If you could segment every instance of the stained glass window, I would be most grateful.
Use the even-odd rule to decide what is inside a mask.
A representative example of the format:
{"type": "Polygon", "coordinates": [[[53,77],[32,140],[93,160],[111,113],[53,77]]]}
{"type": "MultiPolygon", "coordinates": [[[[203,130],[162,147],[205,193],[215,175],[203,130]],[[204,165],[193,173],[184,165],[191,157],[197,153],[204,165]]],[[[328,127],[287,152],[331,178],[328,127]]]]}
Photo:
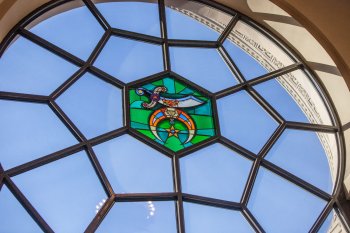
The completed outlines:
{"type": "Polygon", "coordinates": [[[264,29],[240,13],[210,1],[187,1],[183,0],[107,1],[92,0],[60,1],[54,0],[36,12],[35,17],[27,17],[9,35],[0,48],[0,98],[0,232],[109,232],[178,233],[219,232],[329,232],[337,227],[345,232],[348,226],[337,201],[340,193],[343,156],[340,125],[327,97],[309,70],[292,51],[288,51],[264,29]]]}

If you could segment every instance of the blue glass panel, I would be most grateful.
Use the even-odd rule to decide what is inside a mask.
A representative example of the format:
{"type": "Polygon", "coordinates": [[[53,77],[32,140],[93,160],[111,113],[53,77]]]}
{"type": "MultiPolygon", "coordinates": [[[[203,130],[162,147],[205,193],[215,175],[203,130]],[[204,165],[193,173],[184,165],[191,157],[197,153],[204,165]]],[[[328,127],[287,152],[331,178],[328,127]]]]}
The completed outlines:
{"type": "Polygon", "coordinates": [[[163,69],[162,50],[160,46],[152,44],[116,37],[112,37],[108,42],[96,61],[95,66],[125,82],[130,82],[143,77],[162,71],[163,69]]]}
{"type": "Polygon", "coordinates": [[[337,213],[333,210],[329,213],[329,214],[325,221],[323,223],[321,227],[318,232],[319,233],[334,233],[338,232],[339,233],[343,232],[347,232],[347,231],[339,217],[337,213]]]}
{"type": "Polygon", "coordinates": [[[297,104],[290,94],[285,90],[277,80],[273,79],[255,86],[254,87],[263,98],[269,102],[286,120],[293,121],[309,123],[309,121],[301,109],[297,104]]]}
{"type": "MultiPolygon", "coordinates": [[[[267,155],[266,159],[274,163],[284,169],[320,188],[327,192],[331,193],[333,188],[332,179],[330,172],[330,166],[328,162],[327,156],[318,136],[315,132],[292,130],[287,129],[281,136],[267,155]]],[[[327,134],[320,134],[319,136],[327,136],[327,134]]]]}
{"type": "Polygon", "coordinates": [[[35,94],[48,95],[73,74],[78,68],[48,51],[21,37],[20,37],[9,47],[0,59],[0,91],[4,91],[24,93],[35,94]]]}
{"type": "Polygon", "coordinates": [[[26,211],[12,194],[6,186],[2,186],[0,193],[0,233],[16,233],[20,232],[22,233],[26,233],[43,232],[39,227],[26,211]]]}
{"type": "Polygon", "coordinates": [[[240,91],[240,92],[227,96],[217,101],[221,131],[222,135],[255,153],[259,152],[259,151],[267,141],[279,124],[245,91],[240,91]]]}
{"type": "Polygon", "coordinates": [[[104,33],[103,29],[94,17],[86,7],[79,7],[53,16],[42,21],[31,29],[29,30],[50,42],[83,59],[87,59],[98,42],[104,33]]]}
{"type": "Polygon", "coordinates": [[[246,80],[249,80],[265,74],[268,72],[264,67],[251,56],[229,40],[226,40],[223,45],[229,54],[232,59],[238,67],[241,72],[246,80]]]}
{"type": "Polygon", "coordinates": [[[97,230],[97,231],[102,233],[107,232],[136,233],[177,233],[176,226],[175,206],[174,202],[154,202],[151,201],[147,202],[116,202],[110,211],[97,230]]]}
{"type": "Polygon", "coordinates": [[[195,204],[184,202],[185,227],[187,233],[211,233],[216,232],[225,233],[240,232],[238,233],[254,232],[253,230],[242,214],[238,211],[224,209],[208,206],[195,204]]]}
{"type": "Polygon", "coordinates": [[[134,1],[130,2],[124,2],[102,3],[96,4],[98,9],[108,21],[112,27],[116,28],[160,37],[160,32],[159,15],[158,4],[151,2],[139,2],[134,1]]]}
{"type": "Polygon", "coordinates": [[[214,144],[213,146],[207,147],[180,159],[182,184],[182,191],[187,193],[232,201],[239,202],[241,198],[250,170],[252,162],[244,158],[222,145],[218,144],[214,144]]]}
{"type": "Polygon", "coordinates": [[[60,120],[56,116],[47,105],[20,102],[0,100],[0,107],[2,114],[0,114],[0,139],[1,143],[0,152],[0,161],[4,168],[7,169],[35,159],[62,149],[77,143],[77,141],[60,120]]]}
{"type": "Polygon", "coordinates": [[[171,47],[170,52],[172,70],[177,73],[189,80],[207,89],[212,92],[216,92],[231,86],[238,84],[234,76],[229,69],[222,58],[216,50],[217,49],[192,48],[171,47]]]}
{"type": "Polygon", "coordinates": [[[283,232],[308,232],[325,206],[327,202],[304,190],[282,178],[263,168],[260,168],[248,205],[248,207],[257,220],[262,226],[266,232],[274,232],[278,233],[283,232]]]}
{"type": "Polygon", "coordinates": [[[173,190],[172,173],[171,160],[167,157],[143,143],[135,139],[128,135],[124,135],[112,140],[94,147],[94,149],[101,164],[116,193],[139,193],[168,192],[173,190]]]}
{"type": "Polygon", "coordinates": [[[219,33],[200,21],[193,18],[192,17],[197,16],[195,17],[211,18],[214,14],[220,25],[227,25],[230,20],[231,16],[227,15],[222,12],[205,5],[195,2],[191,1],[175,0],[165,0],[166,8],[166,15],[168,38],[171,39],[176,39],[199,40],[207,40],[214,41],[218,39],[219,33]],[[191,17],[183,13],[178,10],[187,9],[184,11],[188,13],[193,16],[191,17]]]}
{"type": "Polygon", "coordinates": [[[106,199],[106,195],[88,158],[85,152],[80,152],[14,177],[14,181],[19,188],[55,232],[83,232],[91,221],[96,213],[96,205],[104,199],[106,199]]]}
{"type": "Polygon", "coordinates": [[[111,85],[88,73],[87,73],[82,77],[57,99],[57,102],[79,129],[89,138],[94,137],[112,130],[122,127],[123,123],[122,96],[121,90],[116,87],[111,85]]]}

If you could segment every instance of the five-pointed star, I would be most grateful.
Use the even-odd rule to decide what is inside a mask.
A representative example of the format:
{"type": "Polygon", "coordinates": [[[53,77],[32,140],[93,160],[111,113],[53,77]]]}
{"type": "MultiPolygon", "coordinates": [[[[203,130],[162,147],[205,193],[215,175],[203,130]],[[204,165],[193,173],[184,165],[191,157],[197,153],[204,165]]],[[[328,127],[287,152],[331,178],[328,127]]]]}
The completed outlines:
{"type": "Polygon", "coordinates": [[[167,133],[168,131],[168,135],[169,137],[173,136],[178,137],[178,134],[179,130],[176,130],[173,125],[172,127],[171,125],[170,129],[166,129],[167,133]]]}

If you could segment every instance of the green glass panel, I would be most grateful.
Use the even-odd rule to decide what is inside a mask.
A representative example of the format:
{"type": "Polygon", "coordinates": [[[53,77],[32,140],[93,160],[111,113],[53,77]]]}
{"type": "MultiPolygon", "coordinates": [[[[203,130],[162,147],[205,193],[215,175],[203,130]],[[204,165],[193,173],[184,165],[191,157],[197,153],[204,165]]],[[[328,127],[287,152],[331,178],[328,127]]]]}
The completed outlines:
{"type": "Polygon", "coordinates": [[[211,99],[192,87],[170,76],[161,78],[152,82],[140,84],[129,90],[130,124],[131,128],[135,129],[147,138],[160,144],[175,152],[203,141],[215,136],[215,131],[211,99]]]}

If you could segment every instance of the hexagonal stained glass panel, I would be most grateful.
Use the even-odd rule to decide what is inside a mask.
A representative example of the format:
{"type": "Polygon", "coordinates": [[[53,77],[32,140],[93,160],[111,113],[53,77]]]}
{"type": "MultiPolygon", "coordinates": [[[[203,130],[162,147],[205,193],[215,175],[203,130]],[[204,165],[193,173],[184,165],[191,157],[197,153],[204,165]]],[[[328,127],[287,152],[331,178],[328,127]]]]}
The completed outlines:
{"type": "Polygon", "coordinates": [[[131,127],[144,135],[148,138],[155,141],[160,144],[175,152],[206,140],[215,135],[215,130],[211,99],[207,96],[191,87],[172,77],[165,77],[158,80],[133,88],[129,90],[130,121],[131,127]]]}

